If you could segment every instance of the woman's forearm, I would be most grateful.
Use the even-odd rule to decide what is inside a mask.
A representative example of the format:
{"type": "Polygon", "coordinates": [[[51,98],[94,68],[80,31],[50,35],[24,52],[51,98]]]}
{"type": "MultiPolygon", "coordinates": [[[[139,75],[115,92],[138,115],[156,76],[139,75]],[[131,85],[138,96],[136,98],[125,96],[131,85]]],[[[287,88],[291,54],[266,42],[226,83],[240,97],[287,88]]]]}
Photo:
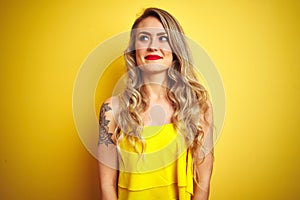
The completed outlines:
{"type": "Polygon", "coordinates": [[[213,154],[211,153],[209,153],[201,164],[199,164],[197,168],[198,172],[198,184],[195,183],[194,186],[194,194],[192,199],[195,200],[208,200],[209,196],[210,188],[210,184],[213,167],[213,159],[214,161],[213,154]]]}
{"type": "Polygon", "coordinates": [[[100,186],[101,194],[101,198],[99,199],[104,200],[117,200],[117,191],[116,186],[106,185],[104,184],[100,186]]]}
{"type": "Polygon", "coordinates": [[[209,186],[208,186],[205,188],[200,187],[195,185],[196,188],[194,190],[194,194],[192,198],[192,200],[208,200],[209,196],[209,186]]]}

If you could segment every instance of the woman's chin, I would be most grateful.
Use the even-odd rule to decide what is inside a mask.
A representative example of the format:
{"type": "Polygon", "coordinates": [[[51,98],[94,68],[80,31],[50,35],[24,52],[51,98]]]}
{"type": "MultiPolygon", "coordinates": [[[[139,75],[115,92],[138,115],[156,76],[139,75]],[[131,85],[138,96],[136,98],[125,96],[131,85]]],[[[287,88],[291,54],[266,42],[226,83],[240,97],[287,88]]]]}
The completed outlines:
{"type": "Polygon", "coordinates": [[[168,70],[169,66],[165,66],[157,63],[149,63],[145,64],[141,66],[138,67],[143,71],[141,72],[149,73],[147,74],[151,73],[155,74],[160,73],[164,73],[168,70]]]}

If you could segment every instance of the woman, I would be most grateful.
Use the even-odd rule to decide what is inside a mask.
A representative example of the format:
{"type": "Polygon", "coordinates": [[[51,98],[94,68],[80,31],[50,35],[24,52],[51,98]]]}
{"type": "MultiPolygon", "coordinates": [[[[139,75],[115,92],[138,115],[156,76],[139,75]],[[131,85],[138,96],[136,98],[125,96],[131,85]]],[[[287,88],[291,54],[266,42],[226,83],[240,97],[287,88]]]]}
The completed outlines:
{"type": "Polygon", "coordinates": [[[213,162],[213,149],[212,132],[213,122],[211,105],[209,102],[207,92],[199,82],[196,74],[191,63],[191,56],[181,27],[175,18],[166,11],[156,8],[148,8],[143,13],[134,23],[132,27],[128,49],[124,53],[127,69],[127,86],[122,94],[107,99],[102,105],[100,115],[100,126],[98,146],[101,200],[124,199],[188,199],[201,200],[208,199],[213,162]]]}

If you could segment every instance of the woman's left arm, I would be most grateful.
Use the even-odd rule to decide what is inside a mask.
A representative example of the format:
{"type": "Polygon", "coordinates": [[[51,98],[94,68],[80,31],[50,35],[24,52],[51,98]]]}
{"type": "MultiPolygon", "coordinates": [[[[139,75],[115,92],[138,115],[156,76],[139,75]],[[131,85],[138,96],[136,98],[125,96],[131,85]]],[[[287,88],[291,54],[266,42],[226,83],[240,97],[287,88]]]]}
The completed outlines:
{"type": "Polygon", "coordinates": [[[210,183],[213,166],[213,153],[209,153],[206,157],[204,161],[200,164],[197,167],[199,171],[198,175],[199,177],[199,181],[198,186],[195,182],[194,185],[194,194],[192,200],[208,200],[209,196],[210,188],[210,183]]]}
{"type": "Polygon", "coordinates": [[[199,149],[197,164],[197,168],[198,184],[194,182],[194,194],[192,200],[209,200],[210,184],[213,167],[214,157],[214,151],[213,147],[214,143],[213,138],[213,115],[211,103],[208,103],[208,109],[205,116],[206,116],[207,124],[203,126],[204,136],[204,142],[201,149],[199,149]]]}

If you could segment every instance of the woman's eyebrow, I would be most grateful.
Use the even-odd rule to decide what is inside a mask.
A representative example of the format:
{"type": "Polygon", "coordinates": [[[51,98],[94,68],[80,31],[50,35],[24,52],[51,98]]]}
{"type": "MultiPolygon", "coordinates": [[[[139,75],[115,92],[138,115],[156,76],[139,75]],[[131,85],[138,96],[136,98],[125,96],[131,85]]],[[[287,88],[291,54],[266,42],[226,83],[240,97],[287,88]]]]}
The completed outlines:
{"type": "MultiPolygon", "coordinates": [[[[150,32],[142,31],[138,33],[138,35],[143,34],[148,35],[152,35],[150,32]]],[[[160,32],[155,35],[159,36],[161,35],[165,35],[168,33],[164,32],[160,32]]]]}
{"type": "Polygon", "coordinates": [[[156,36],[167,35],[167,33],[165,32],[161,32],[156,34],[158,35],[156,36]]]}

